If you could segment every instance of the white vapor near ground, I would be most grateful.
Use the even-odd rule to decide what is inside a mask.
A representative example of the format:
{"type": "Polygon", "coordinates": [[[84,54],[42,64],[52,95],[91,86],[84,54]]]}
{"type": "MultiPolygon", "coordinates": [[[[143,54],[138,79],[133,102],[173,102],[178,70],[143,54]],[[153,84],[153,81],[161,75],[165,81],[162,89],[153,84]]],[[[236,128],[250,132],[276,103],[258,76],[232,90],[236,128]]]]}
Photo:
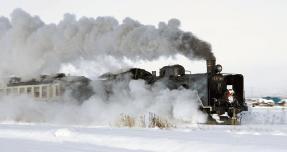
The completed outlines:
{"type": "MultiPolygon", "coordinates": [[[[121,114],[128,116],[134,120],[136,124],[140,123],[140,117],[145,115],[145,122],[149,123],[149,113],[152,112],[168,123],[175,125],[186,122],[191,123],[202,123],[206,121],[206,115],[199,111],[199,105],[197,97],[197,92],[193,92],[192,90],[170,90],[160,84],[157,84],[152,87],[148,85],[147,86],[143,80],[133,80],[129,82],[122,82],[114,85],[112,99],[105,101],[100,93],[101,88],[94,88],[97,92],[96,94],[82,104],[80,105],[72,98],[68,90],[64,95],[62,100],[58,101],[38,101],[26,95],[14,97],[10,96],[3,97],[0,102],[0,122],[17,122],[40,123],[58,125],[86,126],[109,125],[115,125],[120,118],[121,114]]],[[[93,87],[101,87],[100,83],[99,85],[93,87]]]]}

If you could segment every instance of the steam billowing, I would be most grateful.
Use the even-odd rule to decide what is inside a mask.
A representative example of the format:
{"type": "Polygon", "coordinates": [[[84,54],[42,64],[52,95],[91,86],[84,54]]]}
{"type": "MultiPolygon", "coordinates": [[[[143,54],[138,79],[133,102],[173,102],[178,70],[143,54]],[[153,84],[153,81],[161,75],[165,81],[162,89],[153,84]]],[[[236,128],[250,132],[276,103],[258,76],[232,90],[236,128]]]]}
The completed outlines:
{"type": "Polygon", "coordinates": [[[198,112],[197,93],[191,90],[170,90],[160,84],[156,84],[150,89],[143,80],[133,80],[128,83],[121,83],[115,84],[113,98],[108,101],[103,100],[99,95],[95,95],[81,105],[78,105],[67,91],[65,95],[63,101],[70,101],[68,102],[63,102],[59,101],[55,102],[41,101],[37,101],[25,95],[14,97],[9,96],[3,98],[0,102],[0,122],[6,121],[11,122],[15,122],[41,123],[63,125],[109,125],[114,125],[118,120],[120,115],[123,114],[135,119],[139,124],[139,118],[144,115],[147,123],[148,121],[149,112],[155,113],[164,120],[169,120],[169,123],[179,124],[183,122],[182,120],[194,123],[199,122],[206,122],[206,117],[200,110],[198,112]]]}
{"type": "MultiPolygon", "coordinates": [[[[173,56],[177,54],[182,54],[191,59],[214,59],[210,44],[199,39],[189,32],[184,32],[179,29],[180,25],[180,21],[176,19],[169,20],[167,24],[163,22],[159,23],[158,28],[150,25],[143,25],[139,22],[130,18],[125,18],[121,25],[114,17],[97,17],[96,19],[83,17],[77,21],[75,15],[69,14],[65,14],[63,19],[58,25],[54,24],[47,25],[37,16],[32,17],[30,14],[20,9],[15,9],[11,15],[11,21],[4,17],[0,17],[0,77],[6,77],[12,75],[16,75],[26,79],[33,77],[42,73],[53,73],[57,72],[62,64],[67,63],[74,63],[81,59],[94,61],[100,64],[106,61],[109,57],[113,58],[117,61],[122,61],[124,57],[136,61],[141,59],[149,61],[158,59],[161,56],[173,56]]],[[[109,64],[103,64],[101,68],[106,68],[110,70],[116,66],[109,64]]],[[[120,62],[119,68],[126,66],[124,62],[120,62]]]]}
{"type": "MultiPolygon", "coordinates": [[[[0,17],[0,77],[4,78],[13,75],[19,76],[25,80],[33,78],[43,73],[51,74],[58,72],[63,64],[71,63],[77,67],[82,61],[93,61],[97,70],[107,69],[111,71],[128,66],[122,59],[127,58],[133,61],[144,60],[150,61],[155,60],[162,56],[174,56],[178,54],[182,54],[192,60],[199,59],[215,59],[210,44],[199,39],[189,32],[184,32],[179,29],[180,25],[180,21],[176,19],[169,20],[168,23],[160,22],[157,28],[150,25],[143,25],[139,22],[130,18],[124,18],[122,25],[113,17],[82,18],[77,21],[75,15],[69,14],[65,14],[63,19],[58,25],[54,24],[47,25],[37,16],[32,17],[30,14],[20,9],[15,9],[11,15],[11,21],[4,17],[0,17]]],[[[108,101],[104,100],[105,92],[100,84],[91,84],[96,94],[82,104],[78,106],[67,90],[62,101],[55,102],[41,101],[36,101],[28,96],[24,95],[15,97],[10,96],[1,98],[0,103],[0,121],[7,121],[35,122],[59,124],[88,125],[98,124],[102,122],[106,124],[114,120],[122,113],[137,118],[143,115],[148,116],[150,111],[166,119],[175,119],[179,120],[188,119],[193,122],[205,122],[205,115],[198,111],[197,95],[195,91],[185,89],[179,90],[170,90],[159,84],[152,86],[146,86],[142,80],[122,82],[114,85],[113,92],[113,100],[108,101]]]]}

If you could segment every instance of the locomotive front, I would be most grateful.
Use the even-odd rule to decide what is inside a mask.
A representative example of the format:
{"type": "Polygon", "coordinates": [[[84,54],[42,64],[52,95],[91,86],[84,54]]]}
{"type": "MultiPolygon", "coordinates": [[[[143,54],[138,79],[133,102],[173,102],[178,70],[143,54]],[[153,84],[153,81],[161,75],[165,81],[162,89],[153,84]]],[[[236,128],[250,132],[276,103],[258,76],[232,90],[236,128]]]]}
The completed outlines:
{"type": "Polygon", "coordinates": [[[207,73],[208,85],[207,83],[208,91],[208,105],[205,106],[203,105],[204,110],[209,114],[216,114],[220,115],[225,114],[226,111],[228,115],[228,116],[233,119],[237,119],[237,114],[243,111],[247,111],[248,110],[247,106],[245,102],[244,91],[244,79],[243,75],[239,74],[225,74],[219,73],[223,70],[221,65],[215,65],[216,61],[214,60],[207,60],[207,73]]]}

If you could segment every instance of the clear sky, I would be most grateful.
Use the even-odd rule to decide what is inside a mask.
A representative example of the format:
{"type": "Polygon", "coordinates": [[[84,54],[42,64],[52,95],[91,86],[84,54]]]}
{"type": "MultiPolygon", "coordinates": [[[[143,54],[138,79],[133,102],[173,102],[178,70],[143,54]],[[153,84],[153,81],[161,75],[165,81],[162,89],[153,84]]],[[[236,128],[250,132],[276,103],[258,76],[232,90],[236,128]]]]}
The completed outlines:
{"type": "MultiPolygon", "coordinates": [[[[138,21],[142,24],[148,24],[157,26],[160,21],[166,22],[172,18],[178,18],[181,22],[181,29],[185,31],[190,31],[201,39],[211,43],[217,62],[223,66],[223,72],[230,73],[242,73],[245,77],[245,84],[246,96],[264,96],[266,95],[287,97],[287,84],[286,80],[287,74],[287,62],[286,58],[287,54],[287,1],[281,0],[204,0],[135,0],[125,0],[120,1],[114,0],[51,0],[47,1],[37,0],[2,0],[0,3],[0,16],[10,17],[10,15],[15,8],[21,8],[32,15],[38,15],[46,24],[53,23],[58,24],[65,13],[71,13],[76,15],[78,20],[83,16],[95,18],[99,16],[113,16],[121,22],[125,17],[130,17],[138,21]]],[[[134,65],[149,70],[147,71],[157,70],[166,64],[180,64],[184,65],[186,69],[190,70],[194,73],[202,72],[206,72],[205,61],[196,62],[192,62],[181,56],[176,59],[163,59],[150,63],[141,62],[134,65]]]]}

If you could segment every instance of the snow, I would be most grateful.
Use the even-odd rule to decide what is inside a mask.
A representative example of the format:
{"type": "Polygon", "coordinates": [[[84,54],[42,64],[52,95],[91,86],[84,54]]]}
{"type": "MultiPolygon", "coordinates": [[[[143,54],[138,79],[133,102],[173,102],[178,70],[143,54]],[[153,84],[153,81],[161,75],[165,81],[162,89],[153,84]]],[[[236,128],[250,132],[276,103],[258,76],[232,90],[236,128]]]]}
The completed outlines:
{"type": "Polygon", "coordinates": [[[40,151],[44,152],[57,151],[71,152],[78,151],[112,151],[116,152],[127,151],[148,151],[171,152],[176,152],[180,151],[184,152],[197,151],[211,151],[215,152],[224,150],[241,151],[287,151],[286,143],[287,135],[287,129],[285,121],[286,112],[280,107],[274,107],[270,108],[252,108],[249,113],[244,116],[246,117],[242,125],[235,126],[223,125],[213,125],[195,124],[162,130],[158,128],[118,128],[106,126],[61,126],[42,124],[7,122],[1,122],[0,127],[0,143],[1,151],[17,152],[20,151],[40,151]],[[278,117],[278,121],[267,120],[274,117],[278,117]],[[272,117],[266,117],[267,113],[272,117]]]}

